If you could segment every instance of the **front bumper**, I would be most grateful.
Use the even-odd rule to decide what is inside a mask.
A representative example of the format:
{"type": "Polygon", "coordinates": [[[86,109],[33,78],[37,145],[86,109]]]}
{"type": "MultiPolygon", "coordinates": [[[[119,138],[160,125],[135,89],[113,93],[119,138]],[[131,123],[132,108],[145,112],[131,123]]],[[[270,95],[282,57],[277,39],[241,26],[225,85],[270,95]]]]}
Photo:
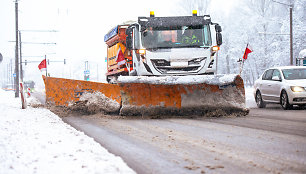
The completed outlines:
{"type": "Polygon", "coordinates": [[[306,91],[302,92],[292,92],[291,89],[289,93],[288,91],[288,95],[289,103],[294,105],[301,104],[306,104],[306,91]]]}

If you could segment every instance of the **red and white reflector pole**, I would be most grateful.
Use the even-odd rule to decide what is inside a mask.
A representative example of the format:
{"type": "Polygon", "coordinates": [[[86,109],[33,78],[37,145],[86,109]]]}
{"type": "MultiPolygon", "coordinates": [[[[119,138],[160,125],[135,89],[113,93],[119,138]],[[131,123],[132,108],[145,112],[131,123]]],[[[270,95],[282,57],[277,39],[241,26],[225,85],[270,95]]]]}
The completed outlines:
{"type": "Polygon", "coordinates": [[[27,108],[27,104],[26,100],[24,96],[24,87],[22,82],[20,82],[20,89],[21,99],[22,105],[22,109],[26,109],[27,108]]]}

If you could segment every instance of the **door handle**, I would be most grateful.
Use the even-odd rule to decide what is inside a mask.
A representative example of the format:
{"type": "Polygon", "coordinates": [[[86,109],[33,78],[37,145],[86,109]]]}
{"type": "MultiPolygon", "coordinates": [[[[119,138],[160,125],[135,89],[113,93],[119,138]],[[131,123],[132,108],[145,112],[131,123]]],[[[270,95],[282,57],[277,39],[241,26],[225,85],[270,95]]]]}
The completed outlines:
{"type": "Polygon", "coordinates": [[[270,87],[272,85],[270,84],[266,85],[270,87]]]}

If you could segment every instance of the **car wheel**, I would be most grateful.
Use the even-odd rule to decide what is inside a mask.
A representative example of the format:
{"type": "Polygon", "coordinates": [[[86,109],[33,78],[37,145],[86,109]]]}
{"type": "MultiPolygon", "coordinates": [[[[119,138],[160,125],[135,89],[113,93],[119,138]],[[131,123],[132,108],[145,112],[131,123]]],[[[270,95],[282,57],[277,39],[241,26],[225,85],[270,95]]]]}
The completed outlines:
{"type": "Polygon", "coordinates": [[[282,91],[280,101],[281,99],[280,103],[283,109],[285,110],[292,109],[292,105],[289,104],[288,96],[286,92],[284,91],[282,91]]]}
{"type": "Polygon", "coordinates": [[[260,91],[257,91],[256,94],[256,98],[255,98],[257,106],[259,107],[257,108],[265,108],[266,107],[266,103],[262,100],[262,97],[260,91]]]}

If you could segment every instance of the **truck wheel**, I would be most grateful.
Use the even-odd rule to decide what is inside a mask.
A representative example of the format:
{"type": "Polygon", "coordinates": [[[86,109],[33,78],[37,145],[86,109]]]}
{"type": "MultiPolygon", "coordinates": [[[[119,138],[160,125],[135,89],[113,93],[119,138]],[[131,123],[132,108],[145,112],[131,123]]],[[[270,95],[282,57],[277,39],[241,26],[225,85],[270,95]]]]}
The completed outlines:
{"type": "Polygon", "coordinates": [[[129,73],[129,76],[137,76],[137,72],[135,69],[133,70],[129,73]]]}
{"type": "Polygon", "coordinates": [[[259,107],[257,108],[265,108],[266,107],[266,103],[262,100],[262,97],[260,91],[257,91],[256,94],[256,98],[255,98],[257,106],[259,107]]]}
{"type": "Polygon", "coordinates": [[[287,91],[282,91],[281,95],[280,102],[281,105],[284,110],[292,109],[292,105],[289,104],[289,101],[288,96],[286,92],[287,91]]]}
{"type": "Polygon", "coordinates": [[[106,76],[106,79],[107,83],[110,83],[110,79],[109,76],[106,76]]]}
{"type": "Polygon", "coordinates": [[[118,76],[107,76],[106,79],[108,83],[112,84],[117,83],[118,76]]]}

